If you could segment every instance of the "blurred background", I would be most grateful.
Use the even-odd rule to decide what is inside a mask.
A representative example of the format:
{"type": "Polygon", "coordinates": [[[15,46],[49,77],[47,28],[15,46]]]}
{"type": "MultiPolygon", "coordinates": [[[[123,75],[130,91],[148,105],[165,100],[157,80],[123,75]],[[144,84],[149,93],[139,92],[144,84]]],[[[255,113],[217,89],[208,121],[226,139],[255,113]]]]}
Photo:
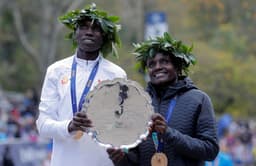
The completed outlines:
{"type": "Polygon", "coordinates": [[[151,36],[161,35],[164,31],[168,31],[175,38],[181,40],[186,44],[194,46],[194,52],[199,62],[192,68],[189,74],[198,87],[206,92],[211,97],[217,118],[221,150],[230,157],[234,165],[248,166],[255,165],[256,127],[256,111],[255,107],[256,91],[256,37],[255,33],[256,25],[256,0],[250,0],[129,0],[72,0],[11,0],[0,0],[0,155],[0,166],[14,165],[23,166],[47,166],[50,159],[51,143],[38,137],[35,125],[35,120],[38,114],[38,105],[42,83],[47,66],[59,59],[72,55],[72,42],[64,39],[68,31],[58,20],[59,16],[72,9],[81,8],[88,4],[95,2],[98,8],[105,10],[111,14],[120,16],[122,27],[121,36],[122,46],[119,50],[119,60],[110,56],[107,58],[118,64],[126,70],[128,78],[136,81],[145,86],[145,76],[135,69],[135,57],[131,53],[133,49],[132,43],[140,42],[151,36]]]}

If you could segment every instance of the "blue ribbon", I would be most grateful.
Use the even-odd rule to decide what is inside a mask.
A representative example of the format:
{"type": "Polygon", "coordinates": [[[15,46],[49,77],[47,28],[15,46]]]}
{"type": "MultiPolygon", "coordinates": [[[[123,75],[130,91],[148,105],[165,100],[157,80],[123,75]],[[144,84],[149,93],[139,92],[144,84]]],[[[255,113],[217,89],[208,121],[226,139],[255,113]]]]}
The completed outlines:
{"type": "Polygon", "coordinates": [[[72,65],[71,76],[71,98],[73,114],[74,114],[82,109],[82,106],[85,100],[85,98],[89,91],[92,85],[94,79],[97,73],[99,65],[99,59],[96,63],[91,72],[88,80],[82,94],[80,99],[78,109],[77,107],[76,90],[76,74],[77,62],[75,61],[75,57],[74,57],[72,65]]]}
{"type": "Polygon", "coordinates": [[[169,106],[168,113],[167,113],[165,118],[167,122],[167,125],[169,123],[172,113],[176,104],[176,97],[174,97],[171,101],[169,106]]]}

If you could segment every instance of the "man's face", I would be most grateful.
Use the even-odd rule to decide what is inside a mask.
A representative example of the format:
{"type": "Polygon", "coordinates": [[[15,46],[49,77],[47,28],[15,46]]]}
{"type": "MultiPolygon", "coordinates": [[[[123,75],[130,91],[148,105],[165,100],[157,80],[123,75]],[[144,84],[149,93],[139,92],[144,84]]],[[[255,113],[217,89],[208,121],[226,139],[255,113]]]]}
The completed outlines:
{"type": "Polygon", "coordinates": [[[78,48],[84,51],[89,52],[94,52],[99,50],[100,49],[101,49],[103,42],[103,33],[101,28],[99,24],[95,22],[92,25],[92,22],[88,20],[86,20],[80,24],[76,31],[75,37],[78,44],[78,48]]]}
{"type": "Polygon", "coordinates": [[[177,72],[173,64],[172,63],[170,56],[164,55],[161,53],[157,53],[153,58],[149,58],[147,61],[146,66],[148,69],[148,71],[151,83],[158,86],[166,86],[172,83],[176,80],[177,76],[177,72]]]}

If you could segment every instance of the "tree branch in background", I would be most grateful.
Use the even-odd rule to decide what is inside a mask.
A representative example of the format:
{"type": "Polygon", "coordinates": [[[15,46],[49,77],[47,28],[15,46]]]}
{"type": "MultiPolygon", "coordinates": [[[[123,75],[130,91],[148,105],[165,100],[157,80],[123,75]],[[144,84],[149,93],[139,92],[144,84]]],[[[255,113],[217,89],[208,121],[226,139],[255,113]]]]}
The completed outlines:
{"type": "Polygon", "coordinates": [[[17,31],[17,36],[21,44],[25,50],[32,59],[36,64],[42,75],[49,64],[53,63],[56,59],[56,52],[58,36],[59,33],[63,27],[63,25],[57,21],[56,21],[58,16],[60,15],[61,11],[68,11],[76,8],[82,4],[83,0],[69,1],[59,1],[59,3],[56,3],[56,7],[52,1],[42,0],[40,5],[43,11],[39,18],[41,26],[38,26],[42,29],[37,31],[41,34],[39,34],[39,47],[37,50],[29,41],[27,35],[24,30],[24,28],[21,11],[20,11],[18,2],[14,1],[10,4],[11,10],[14,20],[14,24],[17,31]],[[64,7],[59,9],[58,6],[64,7]],[[52,19],[52,17],[56,17],[57,18],[52,19]]]}
{"type": "Polygon", "coordinates": [[[27,37],[24,31],[23,26],[21,15],[21,14],[15,2],[14,1],[11,5],[12,13],[14,20],[14,24],[17,31],[18,36],[20,41],[22,45],[28,53],[31,58],[36,62],[38,62],[38,58],[36,52],[36,51],[29,42],[28,43],[27,37]]]}

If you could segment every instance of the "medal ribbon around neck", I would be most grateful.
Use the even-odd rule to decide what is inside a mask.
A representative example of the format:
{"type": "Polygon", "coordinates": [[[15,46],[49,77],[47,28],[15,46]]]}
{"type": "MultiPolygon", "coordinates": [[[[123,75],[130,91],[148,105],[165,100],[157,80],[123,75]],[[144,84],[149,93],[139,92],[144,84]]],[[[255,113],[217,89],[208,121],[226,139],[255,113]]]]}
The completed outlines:
{"type": "MultiPolygon", "coordinates": [[[[155,146],[156,151],[159,152],[163,151],[163,147],[164,143],[163,142],[163,138],[160,138],[160,140],[158,140],[157,132],[153,132],[152,135],[153,142],[155,146]]],[[[167,125],[168,124],[171,118],[172,113],[176,104],[177,97],[176,96],[171,100],[168,111],[165,117],[166,121],[167,125]]]]}
{"type": "Polygon", "coordinates": [[[76,75],[77,63],[74,56],[72,65],[71,76],[71,98],[72,104],[73,116],[76,112],[81,111],[83,103],[84,103],[86,95],[87,95],[92,85],[94,79],[96,75],[98,70],[99,64],[100,59],[97,61],[93,68],[91,72],[88,80],[81,96],[79,103],[78,108],[77,107],[76,88],[76,75]]]}

